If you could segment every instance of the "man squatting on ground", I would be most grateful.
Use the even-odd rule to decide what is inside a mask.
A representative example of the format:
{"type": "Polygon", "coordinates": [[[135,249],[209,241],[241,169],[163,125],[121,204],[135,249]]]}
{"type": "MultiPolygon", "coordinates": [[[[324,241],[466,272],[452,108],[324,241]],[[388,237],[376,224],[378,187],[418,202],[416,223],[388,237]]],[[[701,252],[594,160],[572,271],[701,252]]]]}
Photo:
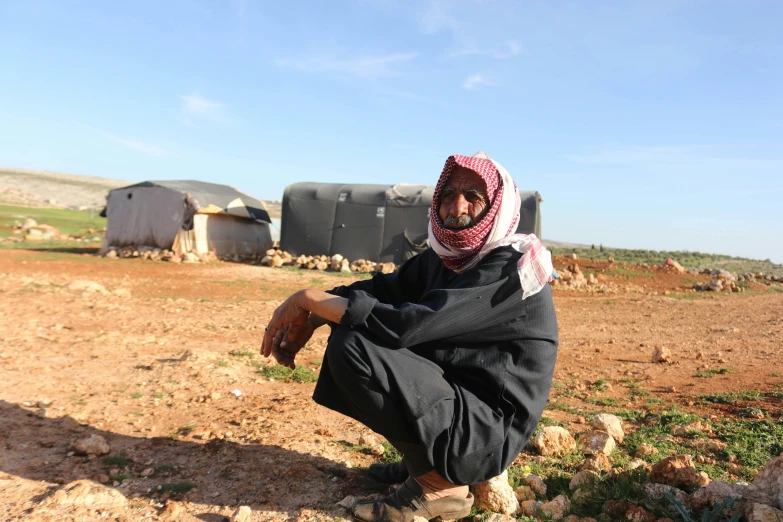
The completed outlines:
{"type": "Polygon", "coordinates": [[[292,295],[274,312],[263,339],[262,353],[293,369],[295,356],[317,328],[328,323],[332,329],[313,399],[318,403],[353,418],[385,437],[404,456],[401,463],[371,466],[369,472],[381,481],[404,484],[383,500],[355,505],[353,515],[362,521],[410,522],[414,517],[457,519],[468,515],[474,500],[467,487],[501,474],[525,446],[541,415],[551,386],[558,344],[557,325],[549,282],[552,274],[551,255],[534,235],[514,234],[521,214],[518,189],[507,171],[483,152],[472,156],[449,156],[435,190],[429,225],[430,248],[404,263],[397,272],[333,289],[330,293],[306,288],[292,295]]]}

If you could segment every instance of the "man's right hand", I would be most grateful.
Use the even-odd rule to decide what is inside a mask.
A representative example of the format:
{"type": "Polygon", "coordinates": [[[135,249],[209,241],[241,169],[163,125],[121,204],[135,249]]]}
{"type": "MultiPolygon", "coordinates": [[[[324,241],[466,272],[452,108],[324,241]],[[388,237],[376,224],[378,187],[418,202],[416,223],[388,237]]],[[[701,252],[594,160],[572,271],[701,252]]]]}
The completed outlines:
{"type": "Polygon", "coordinates": [[[296,366],[294,360],[296,355],[312,337],[315,328],[309,320],[302,324],[288,324],[277,332],[272,341],[272,350],[271,355],[275,358],[278,363],[291,369],[295,369],[296,366]]]}

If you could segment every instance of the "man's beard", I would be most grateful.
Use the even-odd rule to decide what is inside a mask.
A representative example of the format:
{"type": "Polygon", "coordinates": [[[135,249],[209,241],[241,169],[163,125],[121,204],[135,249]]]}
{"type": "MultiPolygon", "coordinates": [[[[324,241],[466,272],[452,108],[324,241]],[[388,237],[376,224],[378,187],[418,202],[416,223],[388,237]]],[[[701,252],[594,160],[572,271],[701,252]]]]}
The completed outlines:
{"type": "Polygon", "coordinates": [[[457,217],[450,215],[445,219],[443,223],[444,227],[453,230],[457,231],[465,229],[474,226],[475,222],[472,217],[466,214],[464,214],[457,217]]]}

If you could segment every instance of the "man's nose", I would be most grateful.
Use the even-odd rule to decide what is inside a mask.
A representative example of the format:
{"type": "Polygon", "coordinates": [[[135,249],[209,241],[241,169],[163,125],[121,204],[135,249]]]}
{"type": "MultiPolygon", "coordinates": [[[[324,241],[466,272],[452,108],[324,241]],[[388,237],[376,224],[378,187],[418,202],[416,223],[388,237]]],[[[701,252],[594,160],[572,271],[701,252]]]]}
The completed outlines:
{"type": "Polygon", "coordinates": [[[455,199],[451,207],[451,213],[454,217],[458,217],[462,215],[468,214],[469,203],[463,194],[459,194],[455,199]]]}

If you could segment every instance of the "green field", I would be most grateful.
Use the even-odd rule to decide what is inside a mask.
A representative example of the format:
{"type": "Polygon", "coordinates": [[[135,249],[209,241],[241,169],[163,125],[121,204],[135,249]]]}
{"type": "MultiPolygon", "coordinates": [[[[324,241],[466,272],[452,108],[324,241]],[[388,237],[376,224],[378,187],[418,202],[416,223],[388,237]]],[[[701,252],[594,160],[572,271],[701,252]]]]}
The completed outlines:
{"type": "MultiPolygon", "coordinates": [[[[106,226],[106,219],[99,216],[97,212],[81,211],[66,209],[54,209],[7,206],[0,206],[0,238],[5,238],[16,236],[13,232],[13,226],[15,221],[23,222],[25,218],[31,218],[40,224],[47,224],[57,229],[62,233],[72,235],[85,235],[90,228],[102,231],[91,235],[103,237],[102,229],[106,226]]],[[[50,241],[17,243],[4,241],[0,243],[0,248],[44,249],[82,246],[85,243],[78,243],[71,241],[50,241]]],[[[100,242],[89,242],[90,246],[100,247],[100,242]]]]}
{"type": "Polygon", "coordinates": [[[608,256],[612,256],[617,263],[662,265],[668,257],[680,263],[684,268],[701,270],[706,268],[715,269],[723,269],[735,273],[756,272],[771,273],[777,275],[783,275],[783,265],[773,263],[769,260],[757,260],[723,255],[684,251],[664,251],[642,250],[610,248],[598,246],[594,248],[549,248],[554,255],[568,255],[575,252],[579,259],[587,259],[603,261],[607,260],[608,256]]]}

